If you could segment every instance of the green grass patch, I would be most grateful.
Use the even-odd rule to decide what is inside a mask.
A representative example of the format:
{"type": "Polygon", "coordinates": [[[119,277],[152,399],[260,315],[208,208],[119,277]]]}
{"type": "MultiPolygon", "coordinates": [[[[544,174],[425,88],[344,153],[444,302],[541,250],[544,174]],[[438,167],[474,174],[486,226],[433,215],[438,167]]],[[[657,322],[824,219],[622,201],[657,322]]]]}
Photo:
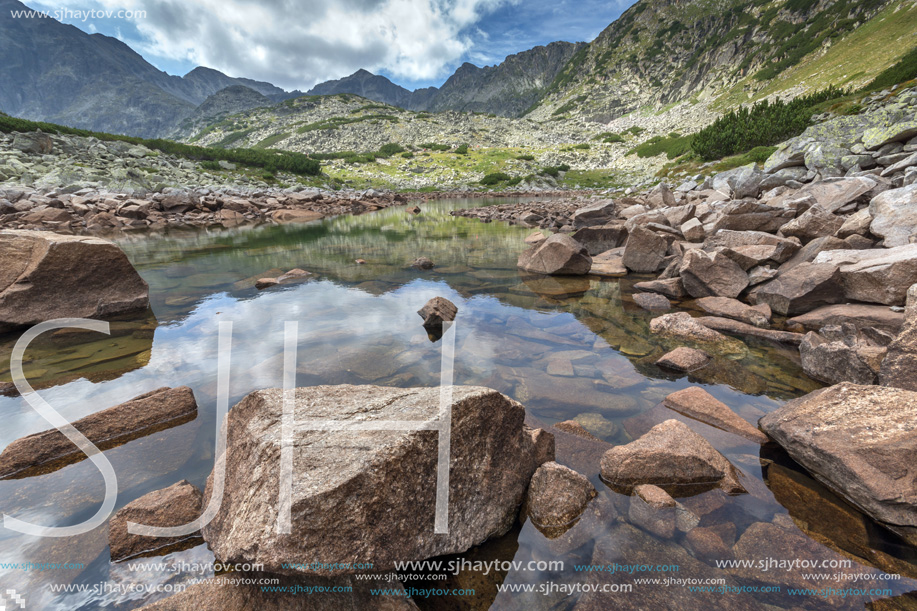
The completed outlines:
{"type": "Polygon", "coordinates": [[[642,158],[647,158],[665,154],[669,160],[675,159],[691,152],[694,135],[683,136],[679,135],[673,136],[671,135],[667,137],[657,136],[652,138],[630,150],[627,154],[635,154],[642,158]]]}
{"type": "Polygon", "coordinates": [[[280,133],[270,136],[266,138],[254,145],[254,148],[269,148],[274,145],[290,137],[290,133],[284,132],[286,133],[280,133]]]}
{"type": "Polygon", "coordinates": [[[494,172],[484,176],[479,183],[482,185],[489,186],[496,185],[501,183],[510,181],[512,178],[511,176],[503,172],[494,172]]]}
{"type": "Polygon", "coordinates": [[[863,88],[863,91],[874,91],[888,88],[903,82],[917,79],[917,47],[915,47],[901,58],[897,63],[882,72],[871,82],[863,88]]]}

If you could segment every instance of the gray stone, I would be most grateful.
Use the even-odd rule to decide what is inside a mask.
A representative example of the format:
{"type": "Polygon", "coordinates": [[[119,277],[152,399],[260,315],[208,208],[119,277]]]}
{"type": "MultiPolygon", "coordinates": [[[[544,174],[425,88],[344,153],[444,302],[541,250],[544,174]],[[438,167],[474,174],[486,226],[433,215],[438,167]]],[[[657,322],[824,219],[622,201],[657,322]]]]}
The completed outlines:
{"type": "MultiPolygon", "coordinates": [[[[394,569],[394,563],[462,552],[512,528],[532,475],[541,463],[553,459],[553,437],[524,427],[525,408],[492,389],[454,386],[451,406],[449,534],[434,534],[437,469],[437,434],[431,430],[389,430],[386,421],[428,423],[440,417],[440,390],[436,388],[408,389],[371,386],[321,386],[296,389],[292,417],[298,423],[333,420],[352,427],[377,423],[381,430],[297,430],[291,456],[294,473],[290,498],[292,536],[277,533],[284,392],[281,388],[252,392],[231,410],[224,424],[227,429],[225,492],[219,513],[203,530],[204,538],[220,561],[263,563],[266,571],[297,574],[297,569],[282,568],[285,563],[369,562],[378,571],[394,569]]],[[[204,495],[206,500],[213,494],[215,479],[211,474],[204,495]]]]}
{"type": "Polygon", "coordinates": [[[819,307],[843,302],[845,297],[839,268],[834,264],[803,263],[780,275],[776,279],[760,286],[755,293],[757,302],[769,305],[773,311],[785,316],[801,314],[819,307]]]}
{"type": "Polygon", "coordinates": [[[641,226],[637,226],[629,235],[625,247],[623,258],[623,263],[629,270],[639,273],[651,273],[660,269],[667,254],[669,242],[664,238],[641,226]]]}
{"type": "Polygon", "coordinates": [[[583,246],[568,235],[560,234],[554,234],[542,243],[527,250],[520,255],[518,262],[518,267],[527,272],[546,275],[583,275],[588,274],[592,265],[592,260],[583,246]]]}
{"type": "Polygon", "coordinates": [[[872,219],[869,229],[874,235],[884,238],[884,245],[889,248],[909,244],[913,236],[917,235],[917,183],[899,189],[895,189],[883,192],[872,200],[868,210],[872,219]]]}
{"type": "Polygon", "coordinates": [[[721,296],[735,298],[748,286],[748,277],[739,265],[722,253],[711,254],[696,248],[688,251],[684,257],[679,271],[686,291],[694,298],[714,296],[721,296]]]}

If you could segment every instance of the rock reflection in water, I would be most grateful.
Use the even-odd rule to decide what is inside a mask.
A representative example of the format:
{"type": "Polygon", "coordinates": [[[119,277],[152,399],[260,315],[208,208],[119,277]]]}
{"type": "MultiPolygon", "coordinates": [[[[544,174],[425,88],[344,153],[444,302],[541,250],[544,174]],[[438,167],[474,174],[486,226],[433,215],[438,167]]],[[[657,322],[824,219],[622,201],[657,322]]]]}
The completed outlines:
{"type": "MultiPolygon", "coordinates": [[[[642,589],[618,598],[572,597],[564,593],[497,594],[496,584],[578,583],[603,577],[573,570],[573,565],[609,560],[625,563],[681,564],[682,577],[723,576],[713,558],[733,557],[774,527],[814,543],[830,537],[819,524],[799,531],[764,484],[758,446],[679,415],[659,404],[666,395],[698,383],[751,424],[786,400],[818,387],[801,372],[795,354],[762,342],[731,342],[705,367],[683,377],[657,368],[654,361],[679,344],[650,334],[651,314],[631,304],[632,279],[532,278],[515,270],[528,229],[451,217],[448,211],[467,202],[430,202],[418,217],[398,209],[301,225],[246,227],[129,235],[121,243],[150,286],[155,319],[113,321],[111,337],[90,338],[61,333],[35,342],[26,370],[32,381],[54,387],[41,392],[71,420],[164,385],[192,387],[200,405],[198,420],[106,451],[119,473],[119,506],[185,478],[200,486],[213,466],[218,321],[233,321],[231,403],[256,389],[281,386],[285,320],[299,321],[297,384],[375,384],[399,387],[438,385],[442,351],[418,324],[416,311],[432,297],[442,296],[457,304],[455,383],[488,386],[519,400],[556,435],[557,461],[588,476],[600,493],[567,532],[549,538],[527,521],[503,537],[462,554],[461,559],[564,560],[563,570],[460,573],[435,587],[474,587],[476,596],[442,598],[420,607],[442,609],[554,609],[704,607],[761,608],[747,597],[699,597],[681,587],[642,589]],[[602,453],[614,445],[628,443],[659,422],[674,418],[692,427],[743,471],[749,494],[730,498],[718,490],[676,499],[699,520],[695,530],[660,540],[629,521],[630,498],[608,489],[597,477],[602,453]],[[298,268],[314,273],[307,282],[257,291],[254,281],[298,268]],[[552,424],[572,419],[601,440],[587,439],[553,428],[552,424]],[[412,270],[410,263],[423,255],[437,264],[429,271],[412,270]]],[[[102,495],[102,478],[87,461],[29,480],[0,483],[2,511],[46,525],[76,523],[94,511],[102,495]]],[[[82,572],[60,579],[93,583],[129,580],[124,574],[110,575],[103,539],[73,540],[78,552],[67,559],[54,542],[5,535],[3,562],[77,560],[88,564],[82,572]]],[[[836,548],[879,567],[908,574],[911,557],[867,529],[836,548]]],[[[3,432],[3,443],[48,427],[20,398],[0,396],[0,413],[14,424],[3,432]]],[[[35,601],[46,602],[49,577],[0,571],[0,585],[35,593],[35,601]]],[[[72,600],[86,607],[134,608],[152,597],[113,597],[72,600]]],[[[793,509],[793,495],[784,495],[776,470],[771,487],[797,520],[818,521],[793,509]]],[[[725,575],[728,584],[762,583],[760,575],[725,575]]],[[[896,595],[917,588],[913,581],[894,586],[896,595]]],[[[787,608],[802,604],[785,598],[768,602],[787,608]]],[[[0,357],[8,357],[11,344],[1,344],[0,357]]]]}

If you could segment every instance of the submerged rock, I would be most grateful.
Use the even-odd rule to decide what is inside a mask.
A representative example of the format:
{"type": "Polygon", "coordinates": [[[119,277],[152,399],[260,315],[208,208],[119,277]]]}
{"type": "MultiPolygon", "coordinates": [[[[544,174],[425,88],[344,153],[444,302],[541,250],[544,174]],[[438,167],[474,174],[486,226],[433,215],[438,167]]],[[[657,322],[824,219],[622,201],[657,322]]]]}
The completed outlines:
{"type": "Polygon", "coordinates": [[[189,541],[200,540],[200,531],[181,537],[160,538],[130,534],[127,529],[127,523],[132,522],[148,526],[167,527],[187,524],[199,518],[202,511],[202,493],[187,481],[183,480],[167,488],[151,492],[133,501],[118,511],[111,520],[109,526],[109,543],[113,562],[148,554],[159,551],[159,555],[173,551],[176,546],[189,541]]]}
{"type": "Polygon", "coordinates": [[[759,424],[765,432],[787,450],[791,457],[807,469],[820,481],[878,521],[884,523],[913,543],[917,542],[917,479],[913,458],[917,452],[917,393],[898,389],[843,383],[802,397],[763,417],[759,424]]]}
{"type": "MultiPolygon", "coordinates": [[[[271,389],[252,392],[231,410],[225,424],[228,430],[225,494],[219,514],[202,531],[216,558],[228,562],[263,562],[266,571],[296,574],[297,570],[282,567],[288,563],[372,563],[375,571],[393,569],[395,561],[408,561],[461,552],[506,532],[513,524],[534,471],[542,463],[553,459],[553,437],[524,427],[525,407],[491,389],[455,386],[451,404],[449,534],[434,533],[436,498],[438,435],[434,430],[386,430],[391,421],[432,424],[440,415],[440,388],[407,389],[348,385],[296,388],[292,415],[300,428],[310,421],[336,421],[342,427],[378,424],[380,430],[299,430],[294,433],[292,493],[290,498],[291,534],[278,534],[278,494],[281,488],[281,422],[283,414],[283,390],[271,389]]],[[[205,499],[213,493],[214,477],[208,479],[205,499]]]]}
{"type": "Polygon", "coordinates": [[[710,362],[710,357],[702,351],[686,347],[678,347],[660,358],[656,363],[657,366],[668,369],[681,372],[689,372],[694,371],[704,366],[710,362]]]}
{"type": "MultiPolygon", "coordinates": [[[[92,414],[72,423],[74,427],[102,450],[117,446],[137,437],[144,436],[192,420],[197,415],[197,406],[192,390],[187,387],[162,388],[139,396],[125,403],[92,414]]],[[[51,470],[85,459],[85,455],[56,428],[18,439],[5,448],[0,457],[0,478],[31,475],[32,471],[41,472],[51,470]]]]}
{"type": "Polygon", "coordinates": [[[94,237],[60,235],[42,231],[0,231],[0,333],[22,326],[28,326],[59,318],[101,318],[149,307],[148,287],[122,251],[113,243],[94,237]]]}

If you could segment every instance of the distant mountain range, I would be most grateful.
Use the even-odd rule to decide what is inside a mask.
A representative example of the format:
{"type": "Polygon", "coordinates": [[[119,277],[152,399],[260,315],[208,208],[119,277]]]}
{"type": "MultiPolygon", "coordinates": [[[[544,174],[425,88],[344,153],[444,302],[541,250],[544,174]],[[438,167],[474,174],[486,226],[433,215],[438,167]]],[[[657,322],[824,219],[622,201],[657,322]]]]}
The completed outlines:
{"type": "Polygon", "coordinates": [[[0,0],[0,111],[16,116],[94,130],[150,137],[188,135],[229,115],[305,95],[353,94],[413,111],[465,111],[544,120],[568,117],[603,123],[639,109],[660,109],[684,101],[714,100],[723,109],[766,95],[787,94],[830,84],[853,86],[891,64],[913,45],[916,0],[640,0],[590,43],[556,42],[509,56],[501,64],[482,68],[465,63],[441,86],[411,91],[364,69],[344,78],[319,84],[306,93],[286,91],[269,83],[234,77],[200,66],[182,77],[172,76],[155,68],[124,43],[100,34],[90,34],[51,19],[12,19],[10,11],[29,10],[17,0],[0,0]]]}
{"type": "Polygon", "coordinates": [[[557,75],[577,52],[585,47],[585,43],[554,42],[546,46],[540,46],[508,57],[500,65],[481,68],[465,62],[440,88],[432,87],[410,91],[381,76],[362,70],[342,79],[325,82],[315,86],[307,94],[312,95],[328,95],[340,93],[350,93],[410,110],[435,112],[447,110],[488,113],[517,118],[542,97],[557,75]]]}
{"type": "MultiPolygon", "coordinates": [[[[29,9],[17,0],[0,0],[0,111],[15,116],[93,130],[150,137],[172,134],[180,124],[186,127],[227,114],[304,95],[301,91],[288,92],[271,84],[243,78],[234,78],[209,68],[198,67],[181,78],[160,71],[120,40],[100,34],[90,34],[52,19],[13,19],[9,12],[29,9]],[[208,98],[223,91],[216,101],[208,98]]],[[[316,85],[307,95],[352,93],[380,102],[415,110],[464,110],[518,116],[544,93],[559,71],[582,45],[560,42],[514,55],[498,66],[480,68],[466,63],[439,89],[432,87],[411,92],[386,78],[361,70],[346,78],[316,85]]]]}

